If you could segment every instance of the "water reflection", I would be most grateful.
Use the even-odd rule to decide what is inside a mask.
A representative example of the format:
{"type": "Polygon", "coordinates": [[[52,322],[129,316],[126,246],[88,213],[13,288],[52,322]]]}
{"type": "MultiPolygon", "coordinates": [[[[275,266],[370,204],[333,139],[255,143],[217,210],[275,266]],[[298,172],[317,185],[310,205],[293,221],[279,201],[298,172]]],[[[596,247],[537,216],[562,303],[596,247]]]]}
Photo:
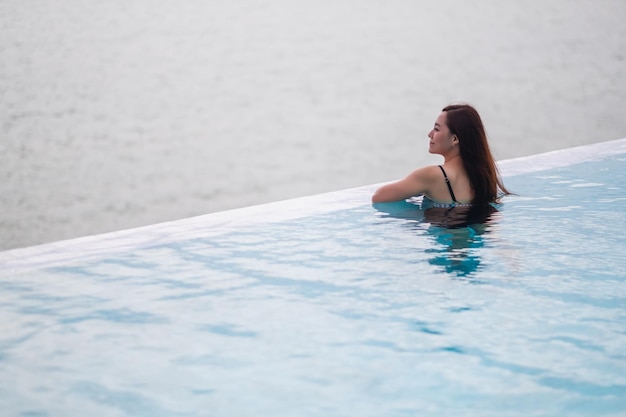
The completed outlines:
{"type": "Polygon", "coordinates": [[[403,225],[414,231],[425,231],[433,239],[434,243],[431,248],[426,249],[426,253],[431,255],[429,263],[440,267],[447,272],[458,276],[470,276],[480,269],[482,262],[479,249],[484,246],[484,238],[491,230],[499,211],[491,205],[479,206],[446,208],[432,207],[423,207],[420,200],[374,204],[374,208],[380,212],[382,216],[407,220],[403,225]]]}

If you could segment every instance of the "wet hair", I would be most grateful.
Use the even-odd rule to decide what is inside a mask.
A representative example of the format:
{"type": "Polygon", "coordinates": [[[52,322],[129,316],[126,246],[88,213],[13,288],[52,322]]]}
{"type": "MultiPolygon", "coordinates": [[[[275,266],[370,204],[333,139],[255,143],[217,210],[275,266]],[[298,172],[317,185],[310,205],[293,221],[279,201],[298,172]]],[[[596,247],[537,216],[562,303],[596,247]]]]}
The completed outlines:
{"type": "Polygon", "coordinates": [[[499,194],[511,194],[505,187],[501,179],[495,162],[491,153],[482,121],[477,111],[470,104],[451,104],[441,110],[446,113],[446,124],[452,134],[456,135],[459,141],[460,154],[474,194],[473,204],[486,204],[498,202],[499,194]]]}

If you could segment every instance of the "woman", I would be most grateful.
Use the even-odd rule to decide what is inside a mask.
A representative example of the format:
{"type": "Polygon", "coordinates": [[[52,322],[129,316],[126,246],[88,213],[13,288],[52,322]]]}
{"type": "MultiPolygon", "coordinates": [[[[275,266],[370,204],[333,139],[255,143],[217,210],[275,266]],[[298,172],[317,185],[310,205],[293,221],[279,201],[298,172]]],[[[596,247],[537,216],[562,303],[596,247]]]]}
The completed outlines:
{"type": "Polygon", "coordinates": [[[433,128],[428,134],[429,140],[429,153],[442,155],[444,159],[443,165],[419,168],[403,179],[380,187],[371,198],[373,203],[401,201],[420,194],[424,194],[423,208],[446,208],[486,206],[498,202],[499,193],[510,194],[500,179],[495,162],[491,154],[482,122],[478,113],[473,107],[467,104],[456,104],[445,107],[437,118],[433,128]]]}

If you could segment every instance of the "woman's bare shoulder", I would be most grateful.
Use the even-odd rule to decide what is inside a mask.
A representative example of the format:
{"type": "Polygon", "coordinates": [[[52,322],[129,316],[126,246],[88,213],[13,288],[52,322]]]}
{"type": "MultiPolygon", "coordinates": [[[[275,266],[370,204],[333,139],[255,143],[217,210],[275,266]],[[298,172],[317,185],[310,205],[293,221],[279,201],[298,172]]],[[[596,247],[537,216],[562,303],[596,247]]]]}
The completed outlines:
{"type": "Polygon", "coordinates": [[[440,169],[438,165],[428,165],[430,166],[425,166],[417,169],[412,172],[408,175],[409,179],[411,177],[420,178],[421,180],[432,181],[442,174],[440,174],[440,169]]]}
{"type": "Polygon", "coordinates": [[[403,179],[382,186],[376,191],[372,198],[372,202],[380,202],[399,201],[422,193],[426,193],[430,191],[436,178],[437,166],[426,166],[413,171],[403,179]]]}

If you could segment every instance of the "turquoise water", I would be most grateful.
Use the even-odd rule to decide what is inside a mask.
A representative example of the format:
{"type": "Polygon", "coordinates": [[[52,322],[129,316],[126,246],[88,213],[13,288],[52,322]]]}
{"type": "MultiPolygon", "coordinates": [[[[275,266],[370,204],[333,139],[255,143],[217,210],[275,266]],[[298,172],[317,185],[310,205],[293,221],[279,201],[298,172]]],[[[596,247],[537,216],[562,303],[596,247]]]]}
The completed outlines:
{"type": "Polygon", "coordinates": [[[181,239],[94,258],[78,258],[61,266],[0,270],[0,309],[3,329],[0,335],[0,408],[3,416],[416,416],[619,416],[626,411],[626,277],[623,254],[626,243],[626,156],[620,156],[506,178],[507,185],[519,195],[507,197],[497,213],[481,226],[446,228],[428,222],[418,207],[404,203],[373,208],[369,204],[288,221],[258,225],[205,238],[181,239]]]}

